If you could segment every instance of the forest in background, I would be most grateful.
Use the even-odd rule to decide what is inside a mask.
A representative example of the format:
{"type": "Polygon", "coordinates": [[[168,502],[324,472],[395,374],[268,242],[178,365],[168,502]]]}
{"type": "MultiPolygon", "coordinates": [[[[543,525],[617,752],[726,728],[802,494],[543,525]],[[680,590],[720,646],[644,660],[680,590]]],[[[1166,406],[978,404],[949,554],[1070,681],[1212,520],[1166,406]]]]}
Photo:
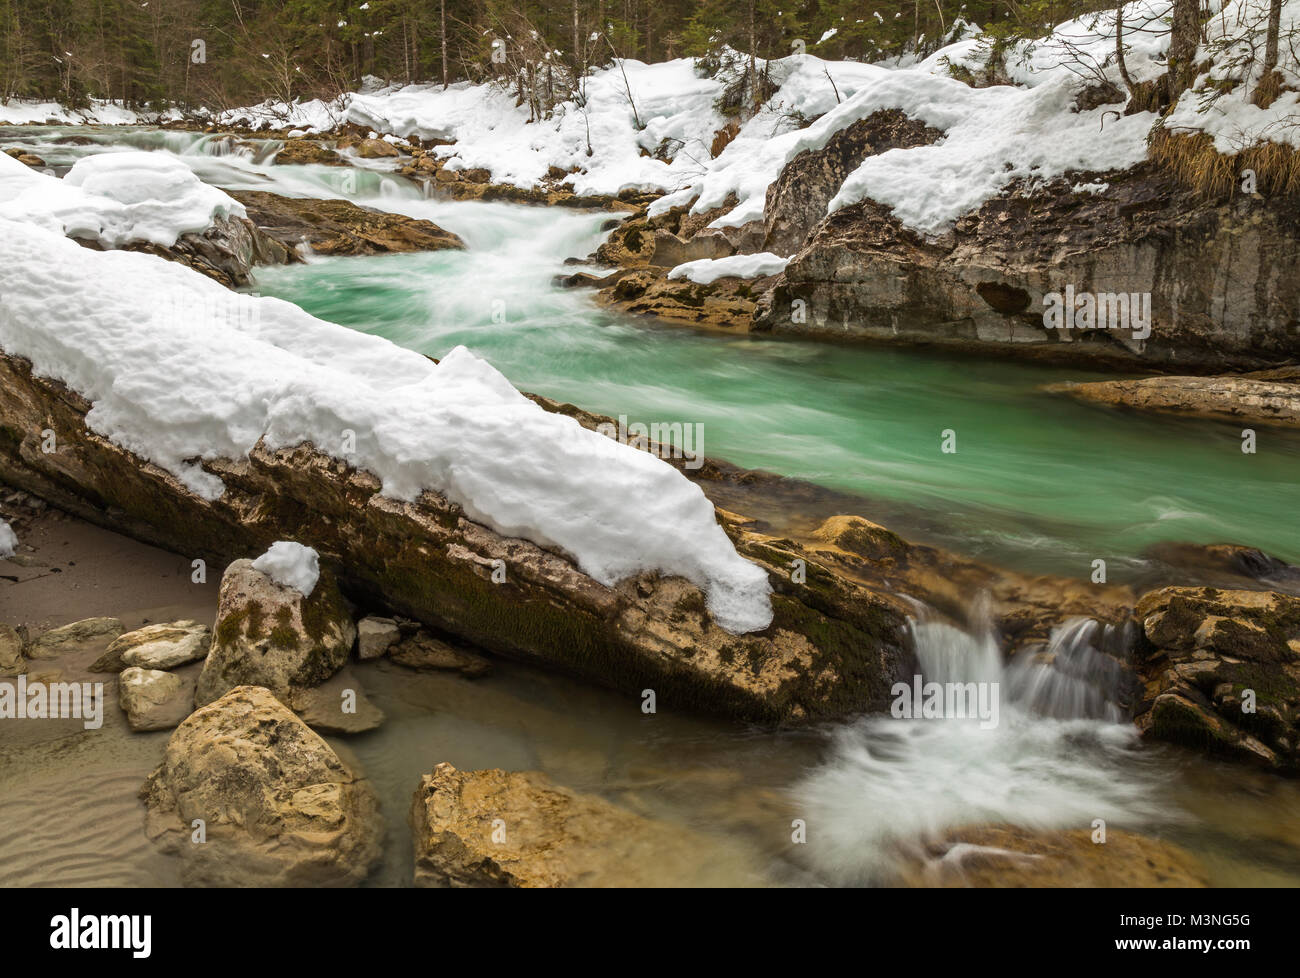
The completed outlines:
{"type": "Polygon", "coordinates": [[[544,103],[572,96],[587,70],[627,57],[651,62],[686,56],[699,58],[705,70],[718,71],[728,59],[742,63],[733,106],[764,98],[765,81],[755,63],[801,50],[826,58],[874,61],[930,52],[974,23],[998,40],[1037,36],[1055,23],[1112,5],[1094,0],[799,0],[439,0],[0,0],[0,100],[38,97],[77,107],[91,98],[114,100],[133,108],[229,108],[268,99],[327,98],[358,88],[368,75],[392,82],[449,82],[498,78],[518,85],[521,96],[544,103]]]}

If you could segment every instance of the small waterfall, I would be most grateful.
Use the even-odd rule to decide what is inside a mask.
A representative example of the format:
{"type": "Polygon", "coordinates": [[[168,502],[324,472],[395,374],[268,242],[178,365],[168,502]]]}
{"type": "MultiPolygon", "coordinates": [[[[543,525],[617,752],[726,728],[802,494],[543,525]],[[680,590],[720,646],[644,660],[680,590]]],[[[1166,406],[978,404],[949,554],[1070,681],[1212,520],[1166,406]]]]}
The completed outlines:
{"type": "Polygon", "coordinates": [[[887,881],[902,855],[959,827],[986,824],[1016,825],[1032,830],[1088,828],[1096,817],[1129,829],[1170,815],[1159,802],[1162,774],[1138,748],[1137,735],[1122,705],[1130,679],[1118,657],[1129,639],[1125,632],[1082,618],[1056,627],[1042,648],[1022,651],[1006,664],[992,628],[985,626],[968,631],[941,622],[921,620],[913,624],[920,684],[987,685],[996,692],[997,722],[989,725],[970,715],[927,720],[912,713],[868,716],[831,730],[831,751],[821,765],[794,789],[797,810],[810,827],[807,855],[818,873],[840,884],[887,881]]]}

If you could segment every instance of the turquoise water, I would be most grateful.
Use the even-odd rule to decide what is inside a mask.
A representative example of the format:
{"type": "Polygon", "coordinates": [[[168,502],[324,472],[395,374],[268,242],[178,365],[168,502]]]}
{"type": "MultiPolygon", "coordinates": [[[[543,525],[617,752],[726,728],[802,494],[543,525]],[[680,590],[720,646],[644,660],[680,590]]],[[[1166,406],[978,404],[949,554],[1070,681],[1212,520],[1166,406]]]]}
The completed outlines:
{"type": "Polygon", "coordinates": [[[575,215],[509,205],[417,201],[404,207],[465,236],[469,251],[321,260],[308,265],[258,270],[258,290],[293,301],[313,313],[438,357],[461,343],[498,366],[517,386],[632,421],[702,422],[706,454],[869,497],[864,515],[970,553],[1027,569],[1085,576],[1094,558],[1106,558],[1113,579],[1133,570],[1143,549],[1157,540],[1253,544],[1285,558],[1300,559],[1300,524],[1292,517],[1300,488],[1300,436],[1271,428],[1260,430],[1257,455],[1242,454],[1240,427],[1132,414],[1085,405],[1039,389],[1045,384],[1113,375],[906,351],[703,333],[615,315],[597,307],[591,292],[563,292],[549,285],[567,255],[589,254],[608,215],[575,215]],[[956,432],[956,454],[941,451],[944,430],[956,432]]]}

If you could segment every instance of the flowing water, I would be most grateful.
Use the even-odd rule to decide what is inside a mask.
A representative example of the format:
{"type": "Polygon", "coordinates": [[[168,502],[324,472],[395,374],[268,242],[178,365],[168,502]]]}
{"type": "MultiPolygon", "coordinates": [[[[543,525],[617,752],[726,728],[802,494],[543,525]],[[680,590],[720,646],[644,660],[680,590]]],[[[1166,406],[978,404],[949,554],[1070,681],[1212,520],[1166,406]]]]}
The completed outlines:
{"type": "MultiPolygon", "coordinates": [[[[256,291],[291,300],[312,313],[438,357],[462,343],[492,362],[519,387],[633,421],[703,423],[705,454],[857,494],[862,513],[906,534],[1022,569],[1085,576],[1094,557],[1107,558],[1113,580],[1141,571],[1144,549],[1157,541],[1238,542],[1300,561],[1300,522],[1293,518],[1300,472],[1300,436],[1263,429],[1257,455],[1242,454],[1239,426],[1162,419],[1088,407],[1039,390],[1045,383],[1092,378],[1084,371],[911,352],[705,333],[629,319],[598,308],[589,292],[558,290],[551,280],[599,244],[612,215],[489,203],[433,201],[377,163],[362,171],[268,164],[277,144],[152,130],[28,129],[0,131],[0,146],[23,145],[61,172],[82,155],[127,147],[174,153],[213,185],[301,196],[347,196],[359,203],[434,221],[467,241],[463,252],[329,259],[256,271],[256,291]],[[945,428],[957,432],[956,455],[939,450],[945,428]],[[91,146],[55,142],[69,134],[89,136],[91,146]]],[[[1046,657],[1022,657],[1006,666],[987,629],[917,623],[918,669],[926,681],[986,683],[1002,691],[999,723],[876,717],[795,733],[745,731],[682,717],[645,718],[626,699],[509,665],[483,684],[420,676],[389,666],[366,676],[367,689],[390,716],[384,728],[351,744],[383,792],[390,822],[398,826],[417,775],[445,758],[462,767],[541,768],[563,782],[688,826],[720,846],[697,882],[858,883],[885,880],[912,843],[966,824],[1001,821],[1034,829],[1087,828],[1093,820],[1179,841],[1202,857],[1217,883],[1300,883],[1300,793],[1294,784],[1140,743],[1119,707],[1114,653],[1123,641],[1084,621],[1059,630],[1046,657]],[[807,844],[791,844],[794,819],[807,823],[807,844]]],[[[377,882],[400,883],[410,858],[393,845],[377,882]]]]}

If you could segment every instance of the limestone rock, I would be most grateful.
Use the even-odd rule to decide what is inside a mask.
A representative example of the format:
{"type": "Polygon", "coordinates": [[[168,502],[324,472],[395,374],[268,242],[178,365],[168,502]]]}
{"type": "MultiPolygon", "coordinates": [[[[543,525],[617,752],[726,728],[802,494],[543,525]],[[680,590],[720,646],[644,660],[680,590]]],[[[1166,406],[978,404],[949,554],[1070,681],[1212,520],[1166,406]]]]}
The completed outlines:
{"type": "Polygon", "coordinates": [[[27,648],[26,654],[29,659],[52,658],[70,652],[82,651],[97,645],[106,646],[123,633],[122,622],[115,618],[101,617],[82,620],[50,630],[37,637],[27,648]]]}
{"type": "Polygon", "coordinates": [[[1062,393],[1081,400],[1137,410],[1243,423],[1300,426],[1300,383],[1261,380],[1244,377],[1171,377],[1161,376],[1141,379],[1049,385],[1046,390],[1062,393]]]}
{"type": "Polygon", "coordinates": [[[122,635],[113,641],[104,654],[91,665],[91,672],[119,672],[130,665],[149,670],[168,670],[206,658],[211,641],[211,629],[195,620],[182,620],[176,622],[152,624],[122,635]]]}
{"type": "Polygon", "coordinates": [[[373,616],[369,616],[360,620],[357,625],[358,637],[357,650],[360,661],[369,661],[383,656],[393,644],[400,640],[401,632],[396,622],[391,619],[373,616]]]}
{"type": "Polygon", "coordinates": [[[347,162],[334,151],[314,141],[305,139],[286,140],[282,149],[277,152],[273,162],[278,165],[313,164],[335,166],[348,166],[347,162]]]}
{"type": "Polygon", "coordinates": [[[244,686],[193,712],[170,737],[163,763],[148,779],[140,792],[147,806],[146,829],[150,838],[182,860],[182,877],[187,886],[355,886],[364,880],[380,857],[382,832],[377,800],[369,783],[347,768],[330,746],[263,688],[244,686]],[[202,820],[207,841],[193,842],[194,820],[202,820]]]}
{"type": "Polygon", "coordinates": [[[858,168],[866,158],[893,149],[929,145],[941,137],[943,133],[909,117],[900,109],[878,111],[835,132],[821,149],[803,151],[788,163],[767,191],[764,213],[764,238],[761,249],[785,256],[793,255],[801,248],[809,234],[826,215],[829,203],[838,192],[849,174],[858,168]]]}
{"type": "Polygon", "coordinates": [[[456,671],[469,678],[475,678],[491,673],[491,663],[483,657],[455,647],[426,633],[421,633],[404,640],[393,649],[389,657],[398,664],[417,669],[456,671]]]}
{"type": "Polygon", "coordinates": [[[592,795],[579,794],[556,784],[541,772],[459,771],[446,762],[422,778],[413,799],[409,817],[415,849],[415,882],[417,886],[485,887],[561,887],[664,886],[689,880],[708,844],[690,845],[688,829],[651,820],[592,795]]]}
{"type": "Polygon", "coordinates": [[[1147,690],[1136,723],[1146,736],[1281,770],[1300,769],[1300,598],[1278,592],[1200,587],[1169,587],[1143,595],[1135,610],[1145,638],[1140,669],[1147,690]]]}
{"type": "Polygon", "coordinates": [[[290,198],[263,191],[235,191],[229,194],[245,206],[249,218],[265,234],[292,250],[305,241],[317,255],[369,255],[393,252],[430,251],[465,248],[462,239],[430,222],[362,207],[344,199],[323,199],[290,198]]]}
{"type": "Polygon", "coordinates": [[[952,830],[942,840],[927,845],[925,853],[903,872],[901,881],[911,886],[966,887],[1067,887],[1200,888],[1208,885],[1204,869],[1191,854],[1171,843],[1109,828],[1104,843],[1093,843],[1091,830],[1082,829],[1054,832],[1037,832],[1011,826],[982,826],[952,830]]]}
{"type": "Polygon", "coordinates": [[[400,155],[399,150],[389,142],[378,138],[362,140],[356,147],[356,151],[359,156],[366,159],[396,157],[400,155]]]}
{"type": "Polygon", "coordinates": [[[171,672],[130,666],[119,674],[119,702],[127,716],[128,724],[133,731],[154,731],[174,728],[193,711],[195,681],[192,677],[186,678],[171,672]]]}
{"type": "Polygon", "coordinates": [[[14,676],[25,671],[26,667],[23,652],[24,644],[22,638],[17,631],[8,625],[0,623],[0,676],[14,676]]]}
{"type": "Polygon", "coordinates": [[[262,685],[288,703],[291,692],[319,685],[345,665],[356,637],[355,625],[332,576],[323,571],[310,599],[253,568],[252,561],[241,559],[230,563],[222,578],[213,641],[197,686],[196,704],[210,703],[238,685],[262,685]]]}

